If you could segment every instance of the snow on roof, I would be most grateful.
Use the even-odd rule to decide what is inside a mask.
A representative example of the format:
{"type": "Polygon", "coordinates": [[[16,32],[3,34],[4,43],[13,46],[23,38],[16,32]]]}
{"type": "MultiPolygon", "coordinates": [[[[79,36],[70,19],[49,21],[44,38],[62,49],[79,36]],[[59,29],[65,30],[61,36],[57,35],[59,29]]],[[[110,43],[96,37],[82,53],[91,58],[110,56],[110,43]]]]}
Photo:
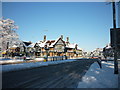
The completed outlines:
{"type": "Polygon", "coordinates": [[[103,48],[97,48],[92,51],[94,52],[99,51],[103,51],[103,48]]]}
{"type": "Polygon", "coordinates": [[[37,44],[41,47],[44,47],[45,46],[47,41],[43,42],[41,42],[37,44]]]}
{"type": "Polygon", "coordinates": [[[9,46],[9,48],[15,48],[20,47],[16,45],[12,45],[14,46],[9,46]]]}
{"type": "Polygon", "coordinates": [[[70,48],[75,48],[76,44],[77,43],[72,43],[70,44],[69,44],[65,47],[70,48]]]}
{"type": "MultiPolygon", "coordinates": [[[[40,41],[37,42],[40,47],[45,47],[46,44],[48,47],[53,47],[56,43],[61,37],[60,37],[55,40],[48,40],[44,42],[40,40],[40,41]]],[[[66,43],[66,47],[69,48],[75,48],[77,44],[75,43],[68,43],[68,44],[64,41],[66,43]]],[[[77,47],[77,49],[82,50],[80,47],[77,47]]]]}
{"type": "Polygon", "coordinates": [[[48,47],[53,47],[54,44],[55,46],[55,44],[60,38],[60,37],[56,39],[55,42],[54,42],[48,47]]]}
{"type": "Polygon", "coordinates": [[[78,47],[77,48],[78,50],[82,50],[82,48],[78,47]]]}
{"type": "Polygon", "coordinates": [[[27,40],[22,40],[22,42],[30,42],[27,40]]]}
{"type": "Polygon", "coordinates": [[[14,48],[19,47],[17,45],[13,45],[12,48],[14,48]]]}
{"type": "Polygon", "coordinates": [[[35,43],[33,43],[27,46],[25,47],[34,47],[35,43]]]}
{"type": "Polygon", "coordinates": [[[105,48],[108,49],[112,48],[110,45],[105,48]]]}
{"type": "Polygon", "coordinates": [[[39,41],[36,42],[38,43],[43,43],[43,41],[41,40],[39,41]]]}

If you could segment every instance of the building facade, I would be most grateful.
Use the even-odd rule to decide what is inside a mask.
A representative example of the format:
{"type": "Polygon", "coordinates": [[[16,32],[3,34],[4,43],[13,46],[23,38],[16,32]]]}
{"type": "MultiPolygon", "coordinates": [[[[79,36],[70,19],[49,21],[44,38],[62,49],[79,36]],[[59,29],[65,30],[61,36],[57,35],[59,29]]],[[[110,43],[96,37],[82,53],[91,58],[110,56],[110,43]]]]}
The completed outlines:
{"type": "Polygon", "coordinates": [[[64,39],[63,41],[63,35],[62,35],[58,38],[55,40],[48,40],[46,39],[46,35],[44,35],[44,39],[35,43],[29,42],[31,41],[27,42],[23,41],[19,46],[15,46],[15,45],[12,47],[11,47],[8,49],[9,53],[14,53],[21,54],[28,57],[34,56],[37,57],[43,57],[50,56],[48,57],[62,56],[66,56],[71,58],[76,57],[81,57],[82,55],[82,49],[78,47],[79,46],[75,43],[70,43],[69,41],[69,37],[66,38],[66,42],[64,39]]]}
{"type": "Polygon", "coordinates": [[[69,41],[69,39],[67,36],[67,41],[65,41],[63,40],[63,36],[61,35],[60,37],[55,40],[46,40],[46,36],[45,35],[43,41],[39,41],[35,44],[34,49],[35,47],[36,54],[34,55],[38,56],[42,56],[40,57],[47,56],[52,56],[50,57],[59,56],[63,56],[66,55],[64,56],[76,57],[74,56],[78,57],[76,56],[82,56],[82,49],[78,47],[78,45],[73,43],[72,45],[69,41]]]}

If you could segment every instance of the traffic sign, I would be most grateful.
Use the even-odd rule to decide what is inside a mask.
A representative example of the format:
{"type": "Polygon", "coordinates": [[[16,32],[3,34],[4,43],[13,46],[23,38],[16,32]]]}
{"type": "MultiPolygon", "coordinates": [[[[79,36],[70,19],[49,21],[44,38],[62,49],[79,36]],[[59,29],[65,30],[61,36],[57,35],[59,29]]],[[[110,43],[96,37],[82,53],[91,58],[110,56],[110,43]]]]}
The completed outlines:
{"type": "Polygon", "coordinates": [[[120,28],[111,28],[110,31],[110,37],[111,41],[110,39],[111,43],[111,46],[114,47],[115,47],[115,34],[114,34],[116,30],[116,44],[118,49],[120,49],[120,28]]]}

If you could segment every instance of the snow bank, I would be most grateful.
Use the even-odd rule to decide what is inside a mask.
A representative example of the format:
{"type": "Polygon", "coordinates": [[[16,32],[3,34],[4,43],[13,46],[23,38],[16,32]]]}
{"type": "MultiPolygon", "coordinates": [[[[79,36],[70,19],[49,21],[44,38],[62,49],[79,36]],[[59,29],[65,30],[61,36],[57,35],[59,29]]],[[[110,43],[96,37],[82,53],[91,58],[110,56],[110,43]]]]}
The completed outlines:
{"type": "Polygon", "coordinates": [[[107,60],[114,60],[114,57],[107,57],[107,60]]]}
{"type": "Polygon", "coordinates": [[[98,64],[97,62],[93,63],[87,72],[82,78],[82,80],[80,83],[79,81],[78,88],[118,88],[118,75],[114,74],[114,63],[115,62],[111,61],[106,62],[102,61],[102,69],[100,69],[98,64]]]}
{"type": "Polygon", "coordinates": [[[35,58],[35,60],[39,61],[43,61],[45,59],[43,58],[35,58]]]}
{"type": "Polygon", "coordinates": [[[29,68],[30,69],[31,68],[43,66],[48,66],[49,65],[62,63],[69,62],[77,61],[76,60],[72,60],[70,59],[68,60],[62,60],[54,61],[40,62],[36,62],[26,63],[16,64],[2,65],[0,65],[1,66],[2,66],[2,72],[6,72],[19,70],[28,69],[29,68]]]}
{"type": "Polygon", "coordinates": [[[5,63],[12,63],[24,61],[25,60],[16,59],[18,60],[6,60],[0,61],[0,64],[5,63]]]}

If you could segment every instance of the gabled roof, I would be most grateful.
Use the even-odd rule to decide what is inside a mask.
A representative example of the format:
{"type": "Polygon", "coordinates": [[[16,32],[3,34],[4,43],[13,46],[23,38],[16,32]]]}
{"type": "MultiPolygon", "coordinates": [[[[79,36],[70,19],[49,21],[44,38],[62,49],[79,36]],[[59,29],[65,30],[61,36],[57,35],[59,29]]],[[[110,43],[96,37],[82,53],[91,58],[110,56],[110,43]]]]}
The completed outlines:
{"type": "Polygon", "coordinates": [[[60,40],[62,40],[63,43],[65,44],[65,43],[61,38],[60,36],[59,38],[58,38],[52,43],[51,44],[49,47],[54,47],[56,43],[60,40]]]}
{"type": "Polygon", "coordinates": [[[65,45],[65,41],[63,41],[60,36],[59,38],[58,38],[55,40],[48,40],[44,42],[42,41],[38,41],[37,44],[41,47],[45,47],[46,44],[48,47],[54,47],[55,44],[60,40],[62,40],[62,41],[65,45]]]}
{"type": "Polygon", "coordinates": [[[25,42],[23,41],[24,46],[28,46],[33,43],[29,42],[25,42]]]}
{"type": "Polygon", "coordinates": [[[55,41],[54,39],[54,43],[53,41],[49,47],[53,47],[55,44],[59,39],[58,37],[55,41]]]}

